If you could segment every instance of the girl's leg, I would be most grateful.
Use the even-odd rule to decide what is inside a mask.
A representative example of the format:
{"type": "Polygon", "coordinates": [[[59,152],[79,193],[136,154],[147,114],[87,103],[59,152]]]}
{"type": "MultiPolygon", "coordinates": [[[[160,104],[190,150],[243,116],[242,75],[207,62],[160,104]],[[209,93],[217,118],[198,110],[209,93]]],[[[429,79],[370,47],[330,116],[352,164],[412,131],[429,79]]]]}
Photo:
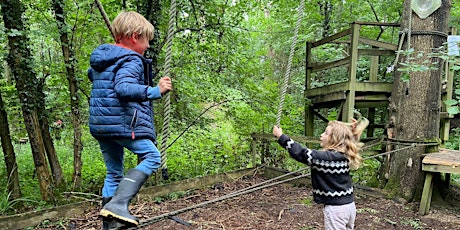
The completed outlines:
{"type": "Polygon", "coordinates": [[[354,228],[354,224],[356,213],[356,209],[354,201],[353,203],[342,205],[325,205],[323,210],[324,216],[324,224],[326,230],[350,230],[354,228]]]}
{"type": "Polygon", "coordinates": [[[106,198],[112,197],[114,195],[115,191],[123,177],[123,168],[124,158],[123,147],[112,140],[98,140],[107,170],[107,172],[102,191],[102,196],[106,198]]]}

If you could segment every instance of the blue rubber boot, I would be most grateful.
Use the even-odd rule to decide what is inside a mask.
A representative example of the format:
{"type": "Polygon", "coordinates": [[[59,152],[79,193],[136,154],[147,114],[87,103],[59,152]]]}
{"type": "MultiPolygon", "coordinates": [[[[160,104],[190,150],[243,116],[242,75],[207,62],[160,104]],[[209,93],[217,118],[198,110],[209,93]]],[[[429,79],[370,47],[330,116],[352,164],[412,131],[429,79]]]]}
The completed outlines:
{"type": "Polygon", "coordinates": [[[106,204],[100,212],[101,217],[113,218],[120,222],[126,223],[126,225],[136,226],[139,225],[139,220],[135,216],[131,215],[128,209],[128,206],[133,197],[136,195],[148,177],[148,175],[136,169],[131,169],[125,176],[118,186],[112,199],[106,204]]]}

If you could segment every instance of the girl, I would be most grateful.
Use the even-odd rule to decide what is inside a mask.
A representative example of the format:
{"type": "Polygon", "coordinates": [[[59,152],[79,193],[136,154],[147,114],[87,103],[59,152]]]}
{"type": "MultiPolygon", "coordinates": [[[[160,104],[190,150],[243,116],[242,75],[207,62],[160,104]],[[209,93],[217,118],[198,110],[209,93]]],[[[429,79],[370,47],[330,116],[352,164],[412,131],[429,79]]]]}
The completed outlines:
{"type": "Polygon", "coordinates": [[[349,229],[353,229],[356,215],[356,209],[354,201],[352,181],[351,177],[349,173],[350,169],[356,169],[360,166],[362,158],[359,153],[360,147],[363,145],[359,141],[362,131],[366,128],[369,123],[368,119],[362,118],[358,121],[354,120],[351,124],[338,121],[330,121],[323,134],[321,134],[320,143],[322,150],[316,150],[301,146],[299,143],[295,142],[282,132],[280,127],[274,125],[273,133],[278,139],[278,143],[283,147],[287,149],[293,159],[311,166],[311,176],[314,201],[319,204],[324,204],[324,224],[326,230],[349,229]]]}

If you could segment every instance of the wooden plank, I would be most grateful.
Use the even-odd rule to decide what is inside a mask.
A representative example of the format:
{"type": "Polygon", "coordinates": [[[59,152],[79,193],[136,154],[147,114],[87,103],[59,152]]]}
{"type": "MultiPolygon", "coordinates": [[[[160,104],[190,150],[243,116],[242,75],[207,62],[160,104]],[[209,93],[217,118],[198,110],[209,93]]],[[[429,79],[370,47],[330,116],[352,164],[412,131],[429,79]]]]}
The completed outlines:
{"type": "Polygon", "coordinates": [[[447,173],[456,174],[460,174],[460,167],[458,166],[450,166],[442,165],[426,164],[422,164],[422,169],[423,171],[434,172],[447,173]]]}
{"type": "Polygon", "coordinates": [[[156,197],[166,195],[175,192],[180,191],[184,191],[196,189],[200,189],[211,186],[218,183],[226,182],[235,180],[245,175],[252,175],[257,168],[249,168],[230,172],[219,174],[193,178],[179,181],[167,184],[159,185],[150,187],[146,187],[140,190],[138,194],[139,198],[148,198],[152,200],[156,197]]]}
{"type": "Polygon", "coordinates": [[[360,37],[359,40],[359,42],[365,44],[377,47],[384,49],[395,51],[398,49],[397,45],[389,43],[378,41],[362,37],[360,37]]]}
{"type": "Polygon", "coordinates": [[[359,49],[358,52],[359,55],[379,56],[389,56],[396,55],[396,52],[392,50],[373,49],[372,49],[359,49]]]}
{"type": "MultiPolygon", "coordinates": [[[[343,94],[350,90],[350,86],[349,82],[341,82],[343,83],[338,83],[321,87],[305,90],[305,98],[312,98],[324,95],[335,93],[339,93],[343,94]]],[[[381,93],[386,93],[390,94],[392,90],[392,83],[372,82],[359,82],[355,84],[355,92],[361,97],[356,99],[360,99],[364,95],[365,98],[368,95],[363,94],[364,92],[381,93]]]]}
{"type": "Polygon", "coordinates": [[[355,84],[356,88],[355,87],[356,92],[380,92],[391,93],[392,91],[393,84],[392,83],[376,82],[359,82],[355,84]]]}
{"type": "Polygon", "coordinates": [[[2,217],[0,219],[0,229],[21,229],[33,226],[36,226],[46,220],[55,220],[62,219],[68,217],[80,215],[87,212],[87,210],[93,206],[98,205],[98,202],[85,201],[81,202],[59,206],[41,210],[23,213],[2,217]]]}
{"type": "Polygon", "coordinates": [[[422,162],[424,164],[447,166],[459,167],[460,165],[460,152],[458,151],[448,150],[444,149],[439,152],[440,153],[435,153],[427,154],[424,158],[422,162]]]}
{"type": "Polygon", "coordinates": [[[349,88],[349,83],[347,82],[341,82],[343,83],[338,83],[321,87],[305,90],[305,97],[308,98],[313,97],[330,94],[330,93],[341,92],[347,91],[349,88]]]}
{"type": "Polygon", "coordinates": [[[384,101],[356,101],[355,104],[355,108],[383,108],[388,106],[389,102],[388,100],[384,101]]]}
{"type": "Polygon", "coordinates": [[[358,101],[384,101],[388,100],[388,96],[383,94],[374,94],[372,95],[363,95],[355,96],[355,100],[358,101]]]}
{"type": "Polygon", "coordinates": [[[385,26],[396,27],[400,27],[400,24],[398,23],[393,23],[377,22],[370,22],[358,21],[354,21],[356,22],[352,22],[354,23],[362,25],[375,26],[385,26]]]}
{"type": "Polygon", "coordinates": [[[325,38],[312,43],[312,48],[317,47],[321,45],[325,44],[340,38],[348,35],[351,34],[351,28],[344,30],[340,32],[325,38]]]}
{"type": "Polygon", "coordinates": [[[338,60],[330,62],[318,63],[308,63],[307,68],[310,68],[312,72],[316,72],[324,70],[342,66],[347,65],[350,63],[350,57],[345,57],[345,58],[338,60]]]}
{"type": "Polygon", "coordinates": [[[317,103],[322,103],[336,101],[342,101],[346,99],[346,92],[334,92],[336,93],[331,93],[329,94],[316,97],[312,98],[311,101],[314,105],[319,104],[317,103]]]}

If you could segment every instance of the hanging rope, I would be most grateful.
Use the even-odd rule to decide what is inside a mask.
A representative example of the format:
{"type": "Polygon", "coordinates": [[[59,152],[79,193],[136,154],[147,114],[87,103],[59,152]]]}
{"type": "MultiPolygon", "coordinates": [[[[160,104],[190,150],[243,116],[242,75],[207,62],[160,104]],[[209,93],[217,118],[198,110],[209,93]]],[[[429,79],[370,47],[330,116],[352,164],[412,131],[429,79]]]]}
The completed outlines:
{"type": "MultiPolygon", "coordinates": [[[[160,168],[162,169],[162,176],[164,180],[167,180],[169,177],[167,170],[166,159],[167,161],[167,147],[168,147],[167,143],[170,133],[169,127],[170,117],[170,93],[166,93],[164,97],[164,117],[162,133],[161,146],[161,164],[160,168]]],[[[175,20],[176,10],[176,0],[171,0],[170,10],[169,15],[169,22],[167,39],[166,44],[167,44],[166,51],[165,66],[164,75],[170,77],[170,70],[172,55],[172,42],[174,31],[175,20]]]]}
{"type": "MultiPolygon", "coordinates": [[[[195,209],[203,207],[207,205],[215,203],[239,196],[247,194],[266,188],[272,187],[281,184],[296,180],[302,178],[307,177],[311,175],[311,173],[307,173],[296,175],[303,171],[307,171],[311,167],[309,166],[287,173],[260,183],[255,184],[237,191],[232,192],[228,194],[190,206],[177,210],[162,214],[158,216],[153,217],[146,220],[142,220],[139,225],[135,228],[127,228],[130,229],[136,229],[144,227],[158,222],[165,219],[171,218],[179,214],[195,209]]],[[[404,150],[422,146],[426,146],[433,145],[433,143],[410,143],[410,145],[396,150],[390,151],[375,155],[364,157],[363,160],[366,160],[398,152],[404,150]]],[[[116,228],[119,229],[125,229],[123,228],[116,228]]]]}
{"type": "Polygon", "coordinates": [[[304,8],[304,4],[305,6],[304,0],[301,0],[300,4],[298,8],[298,16],[295,28],[294,35],[292,39],[292,44],[291,44],[287,67],[284,78],[284,81],[280,97],[280,103],[279,101],[278,111],[276,119],[276,125],[280,127],[281,116],[284,104],[285,94],[286,94],[287,88],[289,82],[291,66],[294,53],[297,42],[298,31],[300,27],[301,22],[303,18],[304,8]]]}

